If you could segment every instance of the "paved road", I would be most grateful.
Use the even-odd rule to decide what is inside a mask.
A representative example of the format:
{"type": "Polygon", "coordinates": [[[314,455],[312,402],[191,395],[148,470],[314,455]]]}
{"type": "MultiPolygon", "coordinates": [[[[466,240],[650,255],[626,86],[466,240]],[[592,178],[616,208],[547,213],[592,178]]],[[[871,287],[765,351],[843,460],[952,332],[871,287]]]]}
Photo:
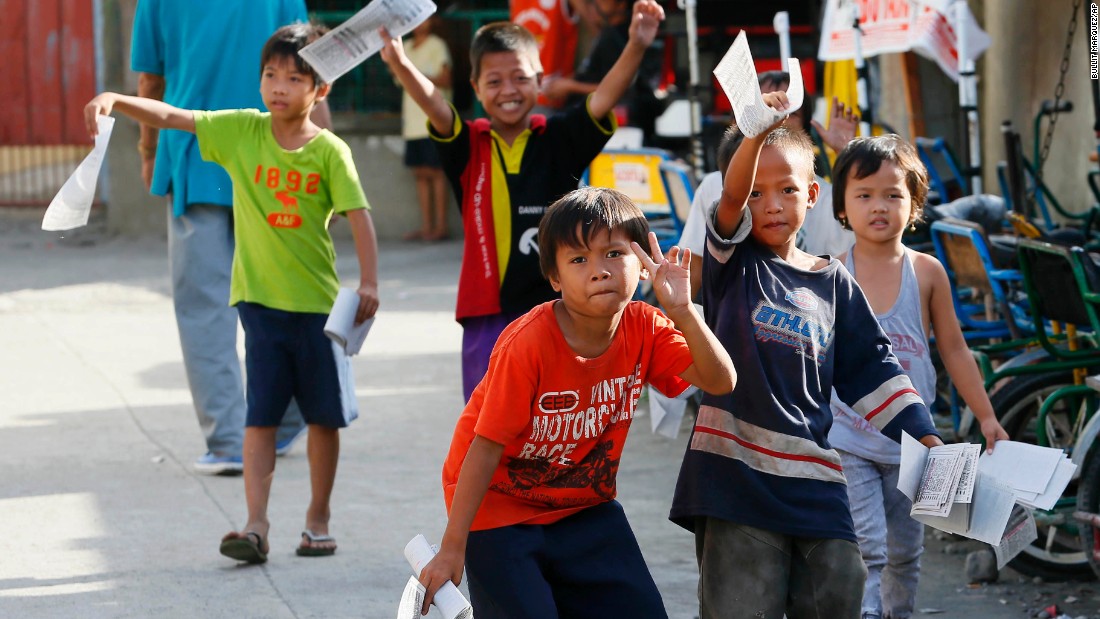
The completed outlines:
{"type": "MultiPolygon", "coordinates": [[[[168,291],[164,242],[107,240],[91,235],[59,240],[21,221],[0,221],[0,393],[6,394],[0,412],[0,617],[392,617],[408,571],[400,550],[418,532],[437,540],[445,523],[438,472],[461,403],[458,364],[460,330],[451,318],[460,249],[456,242],[432,246],[384,245],[382,249],[382,311],[362,355],[353,360],[362,418],[345,432],[331,526],[341,548],[333,558],[305,559],[294,556],[308,495],[308,470],[303,446],[279,461],[271,501],[272,555],[265,567],[239,567],[216,553],[221,534],[242,524],[245,515],[240,478],[214,478],[194,475],[188,466],[204,449],[186,389],[168,291]]],[[[692,537],[666,520],[672,487],[687,436],[672,441],[649,434],[647,418],[639,418],[620,473],[620,494],[673,619],[695,617],[695,572],[692,537]]],[[[1024,617],[1020,596],[1034,596],[1032,583],[962,588],[961,556],[930,552],[918,607],[948,610],[939,617],[1024,617]]],[[[355,276],[351,248],[341,242],[341,274],[355,276]]],[[[1068,591],[1100,610],[1093,584],[1068,591]]]]}

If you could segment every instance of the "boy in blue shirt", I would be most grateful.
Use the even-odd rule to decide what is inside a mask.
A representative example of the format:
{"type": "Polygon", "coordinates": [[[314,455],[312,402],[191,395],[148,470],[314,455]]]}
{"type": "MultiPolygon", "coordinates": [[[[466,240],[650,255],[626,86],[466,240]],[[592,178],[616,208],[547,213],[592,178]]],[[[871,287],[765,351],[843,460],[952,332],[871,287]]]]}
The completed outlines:
{"type": "Polygon", "coordinates": [[[155,100],[109,93],[99,95],[84,107],[87,127],[94,136],[97,116],[116,110],[150,126],[196,133],[202,158],[221,164],[233,179],[236,245],[229,304],[237,306],[245,333],[248,410],[244,443],[244,477],[248,516],[246,527],[223,536],[219,551],[228,557],[251,563],[264,563],[269,552],[267,506],[274,469],[276,430],[292,396],[298,400],[307,423],[312,494],[298,555],[331,556],[337,548],[328,531],[331,495],[339,453],[339,431],[358,415],[347,356],[322,331],[339,286],[333,244],[326,227],[334,212],[346,215],[353,233],[360,270],[358,323],[374,315],[378,307],[376,239],[367,204],[349,149],[342,140],[310,121],[310,113],[331,89],[297,53],[324,32],[321,27],[298,23],[278,30],[265,44],[261,57],[261,92],[268,114],[253,110],[194,111],[181,109],[155,100]]]}
{"type": "MultiPolygon", "coordinates": [[[[925,406],[893,354],[862,292],[838,261],[811,255],[796,248],[797,233],[818,196],[812,143],[803,131],[781,126],[781,121],[757,137],[746,137],[730,162],[721,197],[709,216],[702,291],[707,323],[731,355],[741,377],[732,394],[704,396],[677,484],[670,519],[696,533],[701,619],[739,617],[823,617],[851,619],[859,618],[865,570],[855,536],[840,458],[826,440],[833,416],[829,405],[831,388],[858,413],[896,442],[904,430],[928,446],[941,444],[925,406]]],[[[765,102],[780,111],[788,106],[785,92],[765,93],[765,102]]]]}
{"type": "Polygon", "coordinates": [[[511,22],[492,23],[479,29],[471,46],[472,86],[488,118],[463,122],[438,89],[411,64],[405,55],[400,41],[382,30],[385,45],[381,55],[403,87],[428,116],[430,129],[463,215],[464,247],[455,317],[464,328],[462,355],[464,396],[467,401],[488,368],[490,353],[499,335],[508,324],[532,308],[558,296],[540,273],[537,234],[540,220],[550,204],[576,187],[580,177],[617,127],[611,111],[632,82],[647,48],[652,43],[665,12],[654,0],[639,0],[634,6],[627,45],[614,66],[583,105],[574,106],[548,118],[531,112],[537,101],[542,72],[537,43],[529,31],[511,22]]]}

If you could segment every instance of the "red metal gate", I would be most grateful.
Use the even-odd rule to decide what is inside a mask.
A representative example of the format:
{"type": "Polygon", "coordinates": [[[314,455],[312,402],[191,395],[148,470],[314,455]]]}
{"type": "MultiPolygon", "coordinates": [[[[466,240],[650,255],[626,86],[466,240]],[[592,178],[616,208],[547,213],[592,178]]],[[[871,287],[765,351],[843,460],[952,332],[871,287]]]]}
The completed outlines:
{"type": "Polygon", "coordinates": [[[92,145],[81,120],[83,106],[96,92],[95,73],[94,0],[0,0],[0,32],[6,33],[0,40],[0,82],[6,94],[0,100],[0,205],[24,205],[47,204],[92,145]]]}

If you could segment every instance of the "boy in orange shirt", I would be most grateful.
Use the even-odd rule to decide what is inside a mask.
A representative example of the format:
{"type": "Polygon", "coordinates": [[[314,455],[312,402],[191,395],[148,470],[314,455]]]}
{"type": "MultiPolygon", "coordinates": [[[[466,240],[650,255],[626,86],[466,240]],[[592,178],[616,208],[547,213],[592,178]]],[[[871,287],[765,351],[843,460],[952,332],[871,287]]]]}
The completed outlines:
{"type": "Polygon", "coordinates": [[[689,299],[689,253],[673,248],[665,260],[640,210],[624,195],[611,189],[585,188],[569,193],[550,207],[539,227],[540,268],[562,298],[536,307],[504,329],[491,356],[489,369],[460,417],[442,473],[449,520],[438,555],[419,576],[427,591],[425,610],[436,590],[448,580],[459,584],[465,562],[475,617],[482,619],[498,617],[666,617],[663,604],[620,505],[614,499],[619,458],[643,383],[650,383],[672,397],[692,383],[712,393],[729,393],[735,384],[735,372],[729,356],[703,322],[689,299]],[[650,277],[667,317],[652,306],[631,300],[640,279],[650,277]],[[652,258],[640,248],[647,238],[652,258]]]}

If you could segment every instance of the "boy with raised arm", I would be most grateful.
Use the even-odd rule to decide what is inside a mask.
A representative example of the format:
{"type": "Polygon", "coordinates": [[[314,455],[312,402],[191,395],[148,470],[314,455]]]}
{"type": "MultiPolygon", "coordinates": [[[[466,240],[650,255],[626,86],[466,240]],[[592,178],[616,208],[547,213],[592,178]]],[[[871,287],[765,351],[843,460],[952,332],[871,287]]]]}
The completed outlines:
{"type": "Polygon", "coordinates": [[[542,303],[506,328],[492,354],[489,368],[460,417],[443,470],[443,483],[449,518],[438,555],[421,571],[420,580],[428,590],[424,613],[435,591],[448,580],[458,585],[465,565],[475,616],[481,619],[528,617],[601,617],[664,618],[664,606],[616,496],[616,474],[627,434],[643,384],[650,383],[670,397],[679,394],[691,383],[716,394],[731,391],[737,378],[729,356],[702,321],[689,298],[689,253],[672,248],[664,260],[642,212],[624,195],[611,189],[577,189],[551,206],[539,227],[540,265],[561,300],[542,303]],[[650,277],[667,317],[651,305],[631,301],[640,279],[650,277]],[[639,244],[648,242],[651,258],[639,244]]]}
{"type": "Polygon", "coordinates": [[[275,464],[275,432],[292,396],[297,399],[308,427],[308,453],[312,494],[298,551],[301,556],[332,556],[337,546],[329,533],[330,501],[339,453],[339,431],[358,415],[348,358],[322,331],[339,287],[333,243],[327,228],[333,212],[346,215],[354,237],[360,270],[359,301],[356,323],[371,317],[378,308],[377,249],[374,229],[350,150],[341,139],[310,121],[310,112],[331,90],[297,52],[324,32],[322,27],[298,23],[278,29],[266,43],[261,54],[261,95],[269,113],[256,110],[187,111],[156,100],[104,92],[85,106],[85,120],[90,132],[96,134],[96,116],[117,111],[150,126],[196,133],[202,158],[221,164],[233,180],[236,249],[234,253],[230,305],[236,305],[245,331],[248,410],[244,441],[244,481],[249,520],[244,528],[221,538],[221,554],[248,563],[265,563],[269,551],[267,507],[275,464]]]}
{"type": "Polygon", "coordinates": [[[399,39],[391,37],[383,28],[383,58],[407,92],[428,115],[431,137],[435,140],[462,213],[464,246],[455,317],[464,328],[462,351],[463,390],[466,401],[487,370],[491,350],[503,328],[532,307],[558,296],[539,272],[537,233],[539,222],[548,205],[576,187],[580,177],[617,127],[611,110],[631,84],[647,47],[652,43],[665,12],[654,0],[638,0],[634,5],[627,44],[619,59],[584,103],[549,117],[530,113],[536,104],[542,72],[536,40],[525,28],[509,22],[490,23],[478,30],[471,45],[472,87],[488,118],[464,122],[435,86],[409,63],[399,39]]]}
{"type": "MultiPolygon", "coordinates": [[[[757,137],[746,137],[731,159],[720,200],[709,217],[702,290],[708,325],[730,353],[741,377],[730,394],[704,396],[677,483],[670,519],[695,533],[700,575],[700,618],[859,618],[865,571],[856,541],[839,454],[828,445],[831,388],[863,417],[896,442],[904,430],[928,446],[942,445],[924,404],[900,366],[859,287],[835,259],[811,255],[795,247],[797,233],[818,196],[812,142],[801,129],[780,126],[781,121],[757,137]]],[[[764,94],[766,103],[780,111],[788,106],[785,92],[764,94]]]]}

